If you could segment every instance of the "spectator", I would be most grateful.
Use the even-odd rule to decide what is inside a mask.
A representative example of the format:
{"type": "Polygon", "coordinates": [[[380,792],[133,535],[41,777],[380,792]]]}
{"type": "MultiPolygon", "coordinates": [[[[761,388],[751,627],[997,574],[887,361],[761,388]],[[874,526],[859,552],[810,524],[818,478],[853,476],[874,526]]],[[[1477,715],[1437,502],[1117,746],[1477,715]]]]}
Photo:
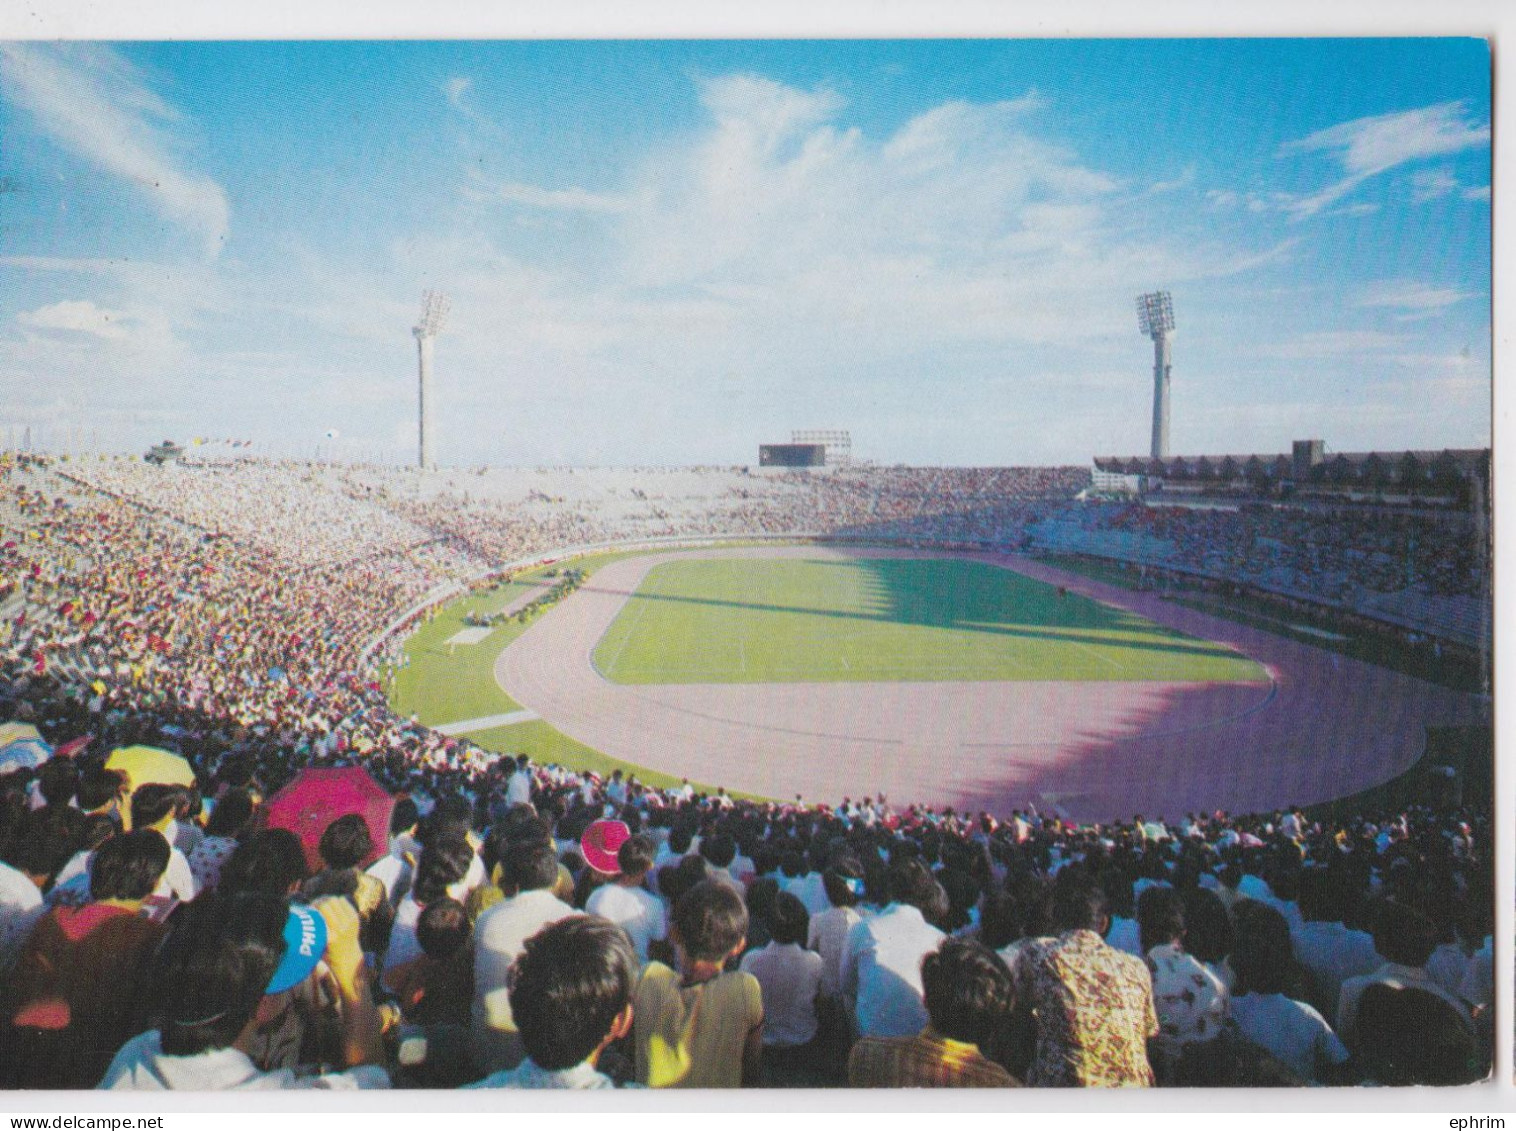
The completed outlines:
{"type": "Polygon", "coordinates": [[[723,971],[724,963],[742,952],[747,926],[747,911],[734,887],[720,880],[705,880],[688,890],[675,906],[671,934],[678,958],[678,971],[654,961],[643,970],[634,997],[634,1033],[637,1081],[650,1087],[727,1088],[757,1085],[761,1072],[763,1005],[760,984],[749,974],[723,971]]]}
{"type": "Polygon", "coordinates": [[[526,941],[544,928],[579,913],[551,893],[558,878],[558,863],[551,845],[528,840],[513,845],[502,860],[500,886],[505,898],[478,918],[475,929],[475,989],[472,1016],[474,1060],[479,1067],[490,1073],[517,1067],[525,1054],[509,1005],[510,971],[525,949],[526,941]]]}
{"type": "Polygon", "coordinates": [[[291,907],[273,895],[246,893],[207,901],[181,924],[158,972],[159,1025],[129,1040],[113,1058],[99,1085],[103,1089],[212,1091],[310,1088],[339,1090],[389,1087],[378,1018],[360,945],[358,914],[347,901],[328,898],[312,909],[291,907]],[[310,1073],[260,1070],[247,1051],[264,1009],[286,982],[306,977],[319,959],[331,970],[341,1006],[343,1071],[310,1073]],[[323,920],[324,950],[312,953],[317,932],[313,918],[323,920]]]}
{"type": "Polygon", "coordinates": [[[987,1058],[981,1050],[992,1046],[1010,1020],[1015,1000],[1011,974],[997,954],[976,941],[950,938],[923,958],[921,976],[930,1024],[914,1037],[863,1038],[853,1047],[848,1070],[849,1086],[861,1088],[898,1087],[1017,1087],[1020,1083],[1002,1066],[987,1058]]]}
{"type": "Polygon", "coordinates": [[[526,1056],[516,1068],[494,1073],[470,1087],[501,1088],[600,1089],[614,1087],[614,1082],[596,1067],[607,1046],[631,1033],[633,1022],[632,996],[637,979],[638,961],[624,930],[600,918],[581,916],[561,920],[546,927],[527,940],[515,966],[509,998],[526,1056]]]}
{"type": "Polygon", "coordinates": [[[818,1035],[817,1000],[821,992],[822,958],[804,947],[809,927],[809,916],[799,898],[788,892],[778,892],[769,914],[770,942],[760,950],[749,950],[742,958],[739,969],[757,979],[761,990],[764,1014],[762,1037],[766,1079],[801,1076],[815,1065],[815,1053],[810,1047],[818,1035]]]}
{"type": "Polygon", "coordinates": [[[1035,1019],[1036,1051],[1025,1081],[1031,1086],[1152,1086],[1154,1080],[1146,1043],[1159,1033],[1151,978],[1143,961],[1107,946],[1102,937],[1109,924],[1104,890],[1079,867],[1060,869],[1052,889],[1052,919],[1057,938],[1029,943],[1018,955],[1014,974],[1018,1007],[1035,1019]]]}
{"type": "Polygon", "coordinates": [[[1228,1018],[1228,993],[1218,977],[1183,949],[1185,926],[1182,896],[1170,887],[1150,887],[1138,898],[1137,913],[1142,946],[1153,983],[1153,996],[1160,1029],[1153,1046],[1165,1070],[1173,1068],[1189,1044],[1211,1041],[1220,1034],[1228,1018]]]}
{"type": "Polygon", "coordinates": [[[923,912],[941,901],[941,889],[919,859],[903,858],[891,864],[889,872],[890,903],[877,915],[856,923],[847,936],[842,973],[844,993],[852,1000],[857,1031],[860,1036],[915,1036],[928,1022],[920,977],[920,959],[938,948],[944,933],[929,924],[923,912]]]}
{"type": "Polygon", "coordinates": [[[90,902],[82,907],[57,906],[38,920],[0,996],[0,1085],[13,1088],[92,1088],[115,1052],[130,1034],[142,969],[165,928],[139,914],[145,899],[153,892],[169,862],[169,843],[155,830],[141,829],[107,839],[96,851],[90,869],[90,902]]]}
{"type": "Polygon", "coordinates": [[[596,889],[585,904],[586,912],[606,919],[622,927],[632,940],[640,962],[647,962],[649,945],[667,937],[667,920],[663,902],[643,887],[652,868],[655,850],[651,841],[643,835],[631,837],[621,844],[616,853],[617,872],[609,882],[596,889]]]}

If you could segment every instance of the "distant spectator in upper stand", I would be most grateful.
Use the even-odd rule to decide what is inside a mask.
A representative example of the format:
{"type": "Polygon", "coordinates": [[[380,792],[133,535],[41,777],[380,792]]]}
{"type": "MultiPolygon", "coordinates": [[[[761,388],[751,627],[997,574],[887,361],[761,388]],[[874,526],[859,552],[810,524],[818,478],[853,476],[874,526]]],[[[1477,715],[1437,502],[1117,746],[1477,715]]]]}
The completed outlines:
{"type": "Polygon", "coordinates": [[[913,1037],[862,1038],[853,1047],[847,1071],[850,1087],[1016,1087],[1019,1083],[1005,1068],[986,1057],[982,1050],[993,1045],[1011,1019],[1015,999],[1011,974],[999,956],[977,941],[951,938],[923,958],[921,974],[929,1025],[913,1037]]]}
{"type": "Polygon", "coordinates": [[[938,948],[945,934],[928,923],[923,912],[944,901],[940,887],[923,864],[915,858],[903,858],[891,864],[888,874],[889,903],[879,914],[853,925],[847,937],[842,969],[843,993],[851,999],[858,1036],[915,1036],[928,1022],[920,977],[920,959],[938,948]]]}
{"type": "Polygon", "coordinates": [[[509,1006],[510,971],[525,949],[526,941],[541,929],[580,912],[551,894],[558,877],[558,863],[551,843],[528,840],[512,845],[503,859],[499,885],[506,898],[480,916],[475,926],[474,951],[475,992],[472,1012],[473,1050],[476,1065],[488,1073],[516,1067],[525,1054],[509,1006]]]}
{"type": "Polygon", "coordinates": [[[638,974],[637,958],[624,931],[605,920],[591,916],[576,916],[547,926],[527,940],[514,969],[509,999],[526,1056],[516,1068],[493,1073],[470,1088],[602,1089],[614,1087],[614,1082],[597,1068],[607,1046],[631,1033],[633,1022],[632,997],[638,974]]]}
{"type": "Polygon", "coordinates": [[[351,900],[360,916],[364,949],[369,953],[380,953],[386,948],[395,916],[382,881],[362,871],[361,866],[373,851],[373,841],[363,815],[352,813],[338,818],[329,824],[320,841],[318,850],[326,868],[306,881],[301,891],[308,902],[325,895],[340,896],[351,900]]]}
{"type": "Polygon", "coordinates": [[[639,834],[624,841],[617,851],[618,872],[611,881],[596,889],[585,904],[586,912],[606,919],[623,928],[632,940],[640,962],[647,962],[649,945],[667,937],[667,917],[663,901],[645,889],[644,884],[652,868],[655,851],[651,840],[639,834]]]}
{"type": "Polygon", "coordinates": [[[1308,1003],[1286,996],[1292,978],[1290,937],[1287,921],[1275,910],[1246,900],[1238,906],[1250,913],[1239,916],[1238,934],[1228,961],[1235,975],[1231,1004],[1231,1017],[1243,1037],[1267,1051],[1301,1079],[1310,1082],[1347,1082],[1349,1052],[1323,1016],[1308,1003]]]}
{"type": "Polygon", "coordinates": [[[198,892],[187,860],[180,850],[172,847],[176,838],[176,815],[183,797],[178,786],[158,784],[146,784],[135,790],[130,803],[131,826],[133,830],[151,829],[164,837],[171,847],[169,862],[154,897],[165,899],[171,897],[181,902],[190,902],[198,892]]]}
{"type": "Polygon", "coordinates": [[[0,995],[0,1086],[11,1088],[93,1088],[118,1047],[129,1037],[144,966],[165,928],[140,914],[144,900],[153,892],[170,860],[167,841],[157,831],[141,829],[107,839],[95,852],[90,869],[91,902],[82,907],[58,906],[47,913],[32,931],[0,995]]]}
{"type": "Polygon", "coordinates": [[[1151,977],[1142,960],[1109,947],[1101,937],[1109,924],[1104,890],[1081,866],[1069,865],[1058,871],[1052,891],[1052,925],[1059,933],[1055,939],[1034,941],[1020,950],[1014,971],[1017,1009],[1035,1019],[1036,1051],[1025,1081],[1032,1086],[1152,1086],[1154,1080],[1146,1043],[1159,1033],[1151,977]]]}
{"type": "Polygon", "coordinates": [[[812,1046],[819,1033],[817,1002],[820,992],[823,962],[821,956],[804,948],[810,918],[799,898],[788,892],[777,893],[769,912],[770,942],[760,950],[749,950],[741,960],[740,969],[756,978],[761,988],[764,1014],[763,1041],[765,1080],[776,1085],[802,1079],[816,1067],[816,1053],[812,1046]]]}
{"type": "Polygon", "coordinates": [[[1357,1012],[1360,997],[1370,985],[1385,985],[1395,989],[1418,989],[1444,1002],[1472,1036],[1476,1032],[1467,1004],[1455,994],[1447,990],[1427,973],[1426,964],[1436,946],[1435,930],[1430,920],[1419,912],[1392,900],[1385,900],[1377,906],[1374,924],[1374,947],[1384,963],[1373,973],[1347,979],[1343,982],[1337,1011],[1339,1035],[1350,1050],[1358,1051],[1357,1012]]]}
{"type": "Polygon", "coordinates": [[[1153,981],[1153,997],[1161,1031],[1154,1041],[1155,1063],[1163,1080],[1189,1045],[1208,1042],[1219,1036],[1228,1018],[1228,993],[1217,976],[1184,950],[1185,924],[1182,898],[1174,888],[1152,887],[1144,891],[1138,901],[1137,912],[1142,944],[1153,981]]]}
{"type": "Polygon", "coordinates": [[[728,883],[708,879],[687,890],[674,907],[671,936],[678,958],[678,971],[654,961],[643,970],[634,998],[634,1031],[637,1081],[652,1087],[736,1087],[757,1085],[761,1072],[763,1004],[759,982],[748,973],[724,971],[724,963],[740,954],[745,943],[747,912],[741,898],[728,883]]]}

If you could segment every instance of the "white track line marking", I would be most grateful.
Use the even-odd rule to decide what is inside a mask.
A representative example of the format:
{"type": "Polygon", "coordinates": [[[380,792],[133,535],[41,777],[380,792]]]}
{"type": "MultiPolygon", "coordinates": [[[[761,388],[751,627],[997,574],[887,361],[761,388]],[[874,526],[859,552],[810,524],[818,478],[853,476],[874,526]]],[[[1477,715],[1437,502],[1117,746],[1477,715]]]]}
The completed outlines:
{"type": "Polygon", "coordinates": [[[1111,659],[1093,647],[1077,641],[1065,639],[1064,643],[1088,652],[1105,663],[1121,671],[1125,671],[1126,667],[1118,662],[1111,659]]]}
{"type": "MultiPolygon", "coordinates": [[[[650,603],[645,600],[640,604],[619,645],[616,650],[615,654],[606,666],[603,674],[606,679],[614,679],[613,673],[625,648],[634,635],[650,603]]],[[[611,622],[612,627],[620,616],[619,611],[611,622]]]]}
{"type": "Polygon", "coordinates": [[[534,711],[526,710],[518,711],[456,722],[429,728],[440,734],[454,736],[535,720],[541,717],[534,711]]]}

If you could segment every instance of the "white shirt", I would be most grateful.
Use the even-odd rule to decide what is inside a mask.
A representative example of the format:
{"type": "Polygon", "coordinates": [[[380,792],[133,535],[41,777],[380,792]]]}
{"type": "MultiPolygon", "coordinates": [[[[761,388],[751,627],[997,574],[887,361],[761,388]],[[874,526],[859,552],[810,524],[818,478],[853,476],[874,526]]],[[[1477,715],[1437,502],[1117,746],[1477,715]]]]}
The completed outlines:
{"type": "Polygon", "coordinates": [[[0,862],[0,973],[7,971],[15,962],[36,923],[47,910],[38,886],[21,871],[0,862]]]}
{"type": "Polygon", "coordinates": [[[1335,1011],[1342,984],[1347,979],[1374,972],[1382,963],[1369,934],[1349,928],[1337,921],[1303,921],[1299,927],[1290,930],[1295,958],[1311,973],[1320,992],[1318,1001],[1329,1010],[1335,1011]]]}
{"type": "Polygon", "coordinates": [[[1321,1014],[1308,1004],[1287,998],[1282,994],[1250,994],[1234,997],[1231,1002],[1231,1016],[1244,1036],[1270,1053],[1304,1080],[1315,1081],[1319,1064],[1339,1065],[1348,1058],[1348,1051],[1321,1014]]]}
{"type": "Polygon", "coordinates": [[[1431,977],[1425,969],[1393,963],[1386,963],[1372,974],[1349,979],[1343,983],[1339,999],[1337,1018],[1337,1031],[1346,1043],[1354,1044],[1358,1005],[1364,991],[1372,984],[1383,984],[1397,989],[1412,988],[1425,991],[1447,1002],[1458,1014],[1471,1033],[1474,1031],[1472,1019],[1467,1006],[1457,995],[1447,990],[1431,977]]]}
{"type": "Polygon", "coordinates": [[[509,1004],[509,972],[524,950],[526,942],[544,927],[580,913],[545,889],[524,892],[500,902],[481,915],[475,926],[475,993],[472,1010],[475,1065],[490,1072],[517,1066],[524,1055],[509,1004]]]}
{"type": "Polygon", "coordinates": [[[651,942],[665,938],[667,933],[667,920],[665,908],[662,900],[639,887],[629,887],[614,882],[597,888],[586,901],[586,912],[606,919],[622,927],[631,938],[640,961],[644,963],[648,960],[647,950],[651,942]]]}
{"type": "Polygon", "coordinates": [[[508,805],[531,804],[531,785],[532,781],[530,773],[518,769],[511,776],[507,783],[506,795],[508,805]]]}
{"type": "Polygon", "coordinates": [[[878,916],[858,922],[848,933],[843,968],[843,992],[853,998],[855,1016],[860,1036],[873,1037],[915,1036],[930,1022],[924,1004],[920,970],[921,957],[937,949],[945,935],[925,921],[920,910],[908,904],[891,903],[878,916]]]}
{"type": "Polygon", "coordinates": [[[865,916],[855,907],[834,907],[812,917],[809,924],[808,947],[819,954],[823,960],[821,989],[824,996],[836,998],[842,996],[842,973],[848,934],[865,916]]]}
{"type": "Polygon", "coordinates": [[[826,892],[824,879],[821,873],[811,872],[788,881],[784,884],[784,890],[796,896],[806,908],[811,917],[818,916],[832,907],[826,892]]]}
{"type": "Polygon", "coordinates": [[[290,1069],[261,1072],[246,1054],[232,1047],[182,1057],[166,1056],[162,1051],[160,1031],[152,1030],[132,1038],[117,1053],[98,1088],[103,1089],[201,1091],[302,1089],[348,1090],[389,1088],[391,1083],[384,1068],[371,1065],[361,1066],[342,1073],[300,1077],[290,1069]]]}
{"type": "Polygon", "coordinates": [[[742,959],[740,969],[756,978],[761,988],[764,1014],[762,1041],[765,1046],[789,1048],[806,1044],[816,1036],[818,1025],[815,1002],[820,989],[823,963],[821,956],[794,943],[783,944],[772,942],[760,950],[749,951],[742,959]]]}

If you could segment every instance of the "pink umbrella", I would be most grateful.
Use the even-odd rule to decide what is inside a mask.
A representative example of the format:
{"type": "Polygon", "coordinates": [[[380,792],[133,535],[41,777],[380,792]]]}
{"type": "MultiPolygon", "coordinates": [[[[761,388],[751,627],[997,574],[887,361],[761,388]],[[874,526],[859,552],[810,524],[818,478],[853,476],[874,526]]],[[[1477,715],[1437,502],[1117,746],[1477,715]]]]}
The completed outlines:
{"type": "Polygon", "coordinates": [[[362,864],[366,867],[387,851],[389,823],[396,799],[383,789],[364,768],[355,766],[338,768],[306,768],[287,785],[271,797],[264,808],[266,827],[288,829],[299,835],[310,869],[314,872],[324,867],[317,848],[325,831],[336,818],[353,813],[362,815],[368,827],[374,848],[362,864]]]}

